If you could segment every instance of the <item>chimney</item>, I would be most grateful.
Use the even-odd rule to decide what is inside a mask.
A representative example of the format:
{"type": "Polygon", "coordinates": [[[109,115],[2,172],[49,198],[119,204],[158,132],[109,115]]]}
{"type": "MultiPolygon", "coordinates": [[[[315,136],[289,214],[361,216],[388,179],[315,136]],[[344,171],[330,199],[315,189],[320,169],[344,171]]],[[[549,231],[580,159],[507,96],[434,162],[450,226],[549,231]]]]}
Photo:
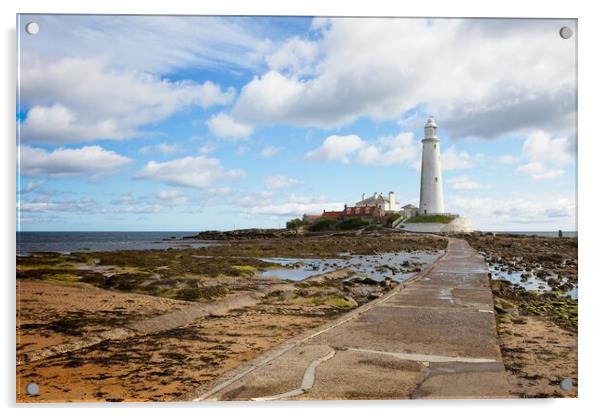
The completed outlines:
{"type": "Polygon", "coordinates": [[[362,193],[361,201],[362,199],[362,202],[365,198],[365,193],[362,193]]]}

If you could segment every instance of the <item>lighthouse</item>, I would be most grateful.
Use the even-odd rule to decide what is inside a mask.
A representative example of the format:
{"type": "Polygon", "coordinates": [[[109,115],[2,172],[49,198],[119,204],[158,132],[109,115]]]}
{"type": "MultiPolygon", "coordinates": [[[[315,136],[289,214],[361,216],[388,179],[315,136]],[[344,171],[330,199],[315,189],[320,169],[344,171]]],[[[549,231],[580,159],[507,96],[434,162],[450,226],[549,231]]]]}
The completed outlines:
{"type": "Polygon", "coordinates": [[[441,168],[439,142],[437,135],[437,126],[432,115],[427,121],[425,125],[425,133],[422,142],[421,186],[420,195],[419,215],[435,214],[444,212],[443,194],[441,168]]]}

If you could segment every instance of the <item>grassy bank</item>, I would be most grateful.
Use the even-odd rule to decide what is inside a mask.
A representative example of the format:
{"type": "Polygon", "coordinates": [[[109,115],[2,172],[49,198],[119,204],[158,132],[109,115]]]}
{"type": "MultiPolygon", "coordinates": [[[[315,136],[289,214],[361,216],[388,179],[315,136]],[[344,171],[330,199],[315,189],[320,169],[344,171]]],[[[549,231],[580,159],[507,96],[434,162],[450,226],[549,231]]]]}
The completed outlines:
{"type": "Polygon", "coordinates": [[[422,216],[416,216],[412,217],[405,221],[405,223],[438,223],[447,224],[454,220],[455,217],[442,215],[426,215],[422,216]]]}

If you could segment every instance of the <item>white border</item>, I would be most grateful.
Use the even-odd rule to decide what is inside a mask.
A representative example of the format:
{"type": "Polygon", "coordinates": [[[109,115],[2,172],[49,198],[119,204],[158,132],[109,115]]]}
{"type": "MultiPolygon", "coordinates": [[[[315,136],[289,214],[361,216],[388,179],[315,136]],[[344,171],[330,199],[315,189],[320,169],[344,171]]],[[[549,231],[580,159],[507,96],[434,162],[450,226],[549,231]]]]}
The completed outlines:
{"type": "Polygon", "coordinates": [[[595,259],[600,256],[597,240],[601,215],[600,164],[599,159],[600,149],[600,76],[602,69],[599,50],[602,28],[601,15],[594,9],[596,2],[552,1],[529,3],[523,0],[485,1],[457,0],[423,0],[402,3],[382,0],[317,1],[313,0],[232,0],[228,1],[142,0],[52,0],[22,0],[12,3],[6,0],[0,3],[3,39],[2,70],[3,96],[1,102],[4,131],[1,170],[4,197],[2,204],[3,233],[0,250],[3,268],[3,307],[5,312],[3,322],[1,389],[3,405],[8,408],[6,414],[69,415],[73,414],[104,415],[108,413],[156,415],[176,406],[178,414],[237,414],[241,412],[265,415],[327,414],[364,415],[373,408],[380,414],[412,413],[446,415],[453,413],[489,415],[529,412],[544,412],[548,415],[588,413],[595,408],[597,398],[602,397],[600,377],[600,323],[597,318],[597,296],[602,295],[600,284],[602,277],[595,267],[595,259]],[[579,209],[580,333],[579,400],[451,401],[417,402],[309,402],[257,404],[243,403],[199,404],[195,406],[184,404],[155,404],[51,406],[18,406],[14,405],[15,319],[14,271],[15,233],[15,24],[17,12],[24,13],[188,14],[398,16],[517,17],[579,18],[579,209]]]}

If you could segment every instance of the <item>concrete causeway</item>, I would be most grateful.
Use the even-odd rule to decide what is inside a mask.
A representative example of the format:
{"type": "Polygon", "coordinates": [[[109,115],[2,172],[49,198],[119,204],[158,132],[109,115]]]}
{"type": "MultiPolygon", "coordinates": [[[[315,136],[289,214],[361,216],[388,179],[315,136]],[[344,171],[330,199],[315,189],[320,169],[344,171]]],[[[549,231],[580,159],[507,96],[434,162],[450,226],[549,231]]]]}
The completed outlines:
{"type": "Polygon", "coordinates": [[[277,348],[223,376],[212,385],[196,392],[194,400],[267,400],[300,399],[304,400],[347,399],[403,399],[492,398],[510,397],[497,337],[492,295],[488,282],[488,270],[482,257],[463,240],[451,238],[445,255],[428,270],[409,283],[399,286],[380,299],[351,312],[333,323],[290,341],[277,348]]]}

